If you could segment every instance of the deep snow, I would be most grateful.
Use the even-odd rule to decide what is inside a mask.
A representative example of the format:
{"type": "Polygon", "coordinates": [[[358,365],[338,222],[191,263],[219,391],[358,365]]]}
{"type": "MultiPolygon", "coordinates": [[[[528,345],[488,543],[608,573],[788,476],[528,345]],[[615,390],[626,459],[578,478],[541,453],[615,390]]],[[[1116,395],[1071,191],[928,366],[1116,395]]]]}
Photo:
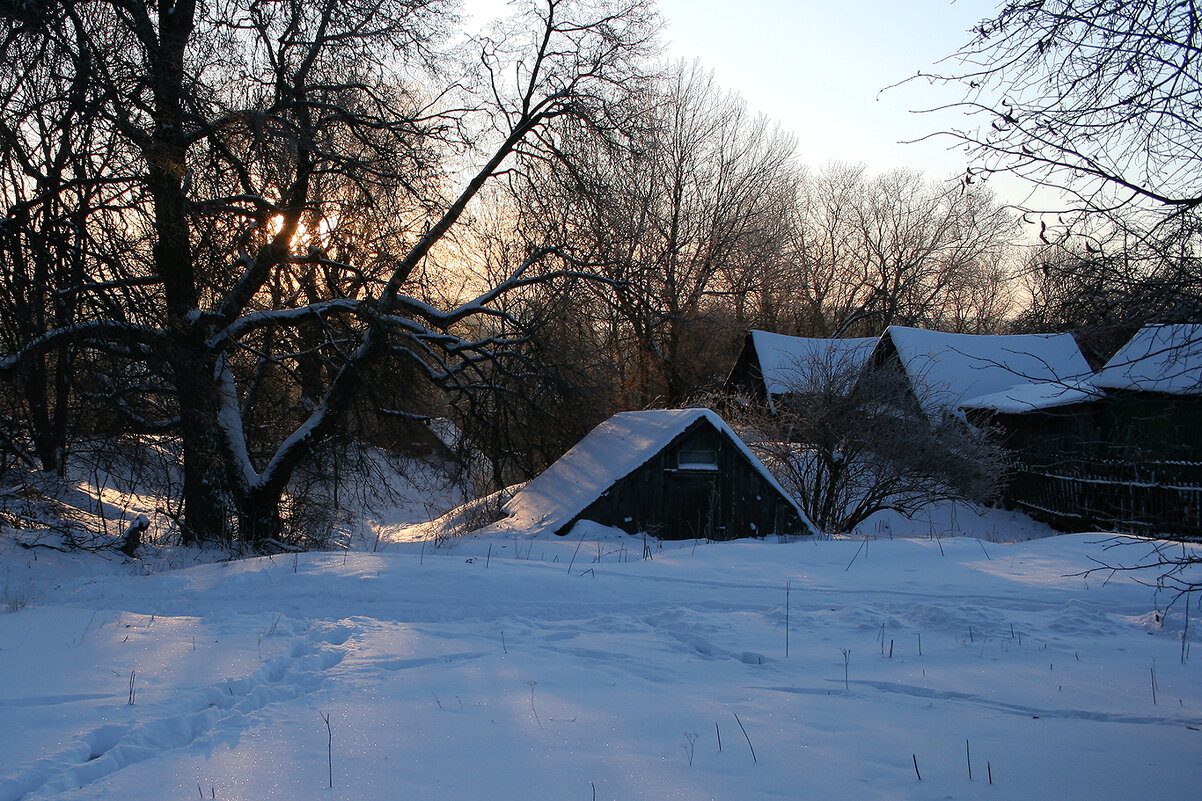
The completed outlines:
{"type": "Polygon", "coordinates": [[[568,537],[469,537],[447,543],[385,541],[377,552],[315,553],[181,567],[195,555],[152,550],[141,564],[0,545],[5,611],[0,618],[0,799],[66,799],[535,799],[1124,798],[1195,799],[1202,784],[1202,652],[1183,661],[1183,647],[1198,644],[1195,622],[1184,644],[1185,611],[1126,574],[1079,575],[1100,561],[1135,560],[1149,550],[1145,542],[1107,550],[1104,535],[1055,536],[1008,543],[991,541],[1032,533],[1033,523],[995,513],[874,523],[867,539],[648,543],[587,524],[568,537]]]}

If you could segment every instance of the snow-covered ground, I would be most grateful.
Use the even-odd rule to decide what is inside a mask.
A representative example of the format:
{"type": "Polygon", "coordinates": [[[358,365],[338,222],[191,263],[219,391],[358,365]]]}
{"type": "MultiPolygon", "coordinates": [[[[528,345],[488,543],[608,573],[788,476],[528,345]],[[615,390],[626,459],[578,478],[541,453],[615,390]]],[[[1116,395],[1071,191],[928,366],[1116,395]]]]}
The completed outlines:
{"type": "Polygon", "coordinates": [[[1165,598],[1126,574],[1080,576],[1099,560],[1136,559],[1147,544],[1105,550],[1101,534],[1029,538],[1038,527],[1017,517],[942,514],[910,522],[895,518],[869,526],[870,539],[657,543],[587,526],[569,538],[469,537],[441,545],[387,540],[376,552],[315,553],[181,566],[195,556],[158,550],[144,564],[26,549],[0,539],[0,739],[0,799],[388,799],[1101,799],[1196,799],[1202,782],[1202,652],[1182,660],[1199,636],[1180,602],[1164,615],[1165,598]]]}

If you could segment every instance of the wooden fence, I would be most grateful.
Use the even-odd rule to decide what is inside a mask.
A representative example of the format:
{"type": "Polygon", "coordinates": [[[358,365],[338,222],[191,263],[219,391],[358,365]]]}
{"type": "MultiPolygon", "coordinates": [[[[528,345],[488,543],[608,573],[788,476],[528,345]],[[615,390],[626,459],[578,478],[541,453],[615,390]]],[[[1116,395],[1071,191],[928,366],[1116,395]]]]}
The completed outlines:
{"type": "Polygon", "coordinates": [[[1059,528],[1070,530],[1102,529],[1172,539],[1202,540],[1202,462],[1065,460],[1044,464],[1021,464],[1011,478],[1007,494],[1008,500],[1035,518],[1044,520],[1059,528]]]}

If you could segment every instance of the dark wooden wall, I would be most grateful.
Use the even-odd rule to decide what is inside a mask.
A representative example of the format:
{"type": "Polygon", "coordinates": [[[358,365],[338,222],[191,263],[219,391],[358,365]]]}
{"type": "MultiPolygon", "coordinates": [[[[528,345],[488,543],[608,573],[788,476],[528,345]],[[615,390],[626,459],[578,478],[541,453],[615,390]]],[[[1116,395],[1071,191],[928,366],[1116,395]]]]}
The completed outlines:
{"type": "Polygon", "coordinates": [[[607,493],[588,507],[578,517],[621,528],[633,534],[644,531],[665,539],[706,538],[718,541],[775,534],[810,533],[793,508],[747,459],[738,447],[705,420],[699,420],[641,467],[615,484],[607,493]],[[714,469],[680,469],[679,455],[682,450],[695,452],[709,450],[714,454],[714,469]]]}
{"type": "Polygon", "coordinates": [[[1005,444],[1014,452],[1016,461],[1005,495],[1008,502],[1064,530],[1111,530],[1167,538],[1202,539],[1202,399],[1137,393],[1114,393],[1099,401],[1016,415],[999,415],[992,420],[1003,430],[1005,444]]]}

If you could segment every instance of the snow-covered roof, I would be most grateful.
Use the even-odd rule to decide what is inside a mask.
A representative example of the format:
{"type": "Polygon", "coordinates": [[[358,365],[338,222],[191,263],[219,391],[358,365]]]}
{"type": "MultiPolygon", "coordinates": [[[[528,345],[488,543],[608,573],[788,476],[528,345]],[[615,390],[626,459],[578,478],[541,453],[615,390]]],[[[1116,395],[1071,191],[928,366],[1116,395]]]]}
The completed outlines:
{"type": "Polygon", "coordinates": [[[891,325],[882,336],[878,349],[890,339],[925,411],[929,413],[959,406],[964,400],[1002,392],[1021,385],[1048,383],[1071,385],[1089,378],[1092,373],[1072,334],[981,335],[948,333],[891,325]]]}
{"type": "Polygon", "coordinates": [[[1044,382],[1020,384],[1008,389],[971,398],[960,403],[960,408],[986,410],[1006,414],[1016,414],[1098,400],[1103,395],[1087,380],[1080,382],[1044,382]]]}
{"type": "Polygon", "coordinates": [[[807,519],[789,495],[731,428],[713,411],[706,409],[676,409],[627,412],[616,414],[595,428],[554,463],[517,493],[502,507],[507,516],[482,532],[507,531],[541,535],[555,532],[570,522],[607,491],[612,485],[655,457],[661,450],[698,420],[704,419],[725,436],[740,450],[750,463],[797,511],[802,520],[807,519]]]}
{"type": "Polygon", "coordinates": [[[794,391],[800,374],[804,374],[807,365],[846,364],[849,369],[859,369],[868,358],[877,342],[876,338],[828,339],[795,337],[752,329],[750,335],[758,358],[767,396],[794,391]]]}
{"type": "Polygon", "coordinates": [[[1107,362],[1094,379],[1096,385],[1102,388],[1182,395],[1202,395],[1202,324],[1183,325],[1153,325],[1144,327],[1107,362]]]}

